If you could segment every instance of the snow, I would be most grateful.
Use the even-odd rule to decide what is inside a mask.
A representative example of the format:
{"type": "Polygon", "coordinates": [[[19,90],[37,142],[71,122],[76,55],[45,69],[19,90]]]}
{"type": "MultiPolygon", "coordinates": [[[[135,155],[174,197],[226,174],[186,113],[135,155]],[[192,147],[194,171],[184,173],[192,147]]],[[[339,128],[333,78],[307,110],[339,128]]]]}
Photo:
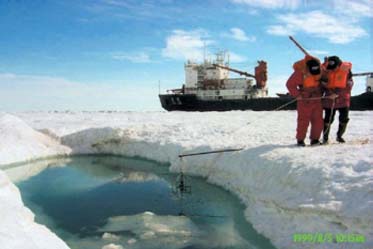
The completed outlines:
{"type": "Polygon", "coordinates": [[[0,113],[0,164],[8,164],[17,162],[28,161],[37,158],[66,154],[71,151],[68,147],[60,145],[59,141],[36,131],[19,118],[12,115],[0,113]]]}
{"type": "Polygon", "coordinates": [[[67,245],[47,228],[34,222],[34,214],[27,208],[23,205],[19,191],[8,178],[4,172],[0,171],[0,212],[1,216],[0,223],[0,244],[2,249],[14,249],[18,248],[27,249],[50,249],[52,244],[54,249],[68,249],[67,245]]]}
{"type": "MultiPolygon", "coordinates": [[[[69,247],[47,228],[34,222],[34,214],[27,208],[23,204],[19,191],[13,184],[5,173],[0,170],[0,217],[0,244],[2,249],[28,248],[33,249],[48,249],[52,243],[54,248],[59,249],[65,249],[69,247]]],[[[34,159],[40,157],[54,156],[60,154],[64,154],[70,151],[67,147],[61,145],[57,142],[31,128],[19,118],[8,114],[0,114],[0,169],[2,164],[7,164],[34,159]]],[[[42,170],[44,165],[36,167],[31,171],[18,172],[12,171],[12,175],[17,179],[31,176],[42,170]]]]}
{"type": "MultiPolygon", "coordinates": [[[[349,143],[324,146],[299,148],[294,146],[295,139],[296,111],[268,112],[236,111],[222,113],[214,112],[205,113],[163,112],[112,112],[18,113],[14,115],[0,114],[0,168],[6,164],[68,153],[76,154],[85,153],[109,153],[130,156],[138,156],[162,162],[169,162],[171,170],[178,171],[180,166],[189,174],[204,176],[209,182],[223,187],[237,195],[246,206],[245,214],[248,221],[252,223],[255,229],[266,236],[279,248],[324,248],[341,248],[339,243],[303,244],[293,243],[293,234],[301,233],[363,234],[368,242],[363,244],[349,243],[348,248],[366,248],[373,245],[373,146],[371,141],[373,133],[373,112],[351,112],[349,125],[345,138],[349,143]],[[214,154],[184,158],[179,162],[178,154],[215,150],[226,148],[244,148],[239,152],[214,154]]],[[[337,121],[331,128],[331,140],[335,140],[337,121]]],[[[118,243],[114,241],[107,244],[107,248],[116,248],[118,243]]],[[[0,232],[0,245],[4,239],[0,232]]]]}

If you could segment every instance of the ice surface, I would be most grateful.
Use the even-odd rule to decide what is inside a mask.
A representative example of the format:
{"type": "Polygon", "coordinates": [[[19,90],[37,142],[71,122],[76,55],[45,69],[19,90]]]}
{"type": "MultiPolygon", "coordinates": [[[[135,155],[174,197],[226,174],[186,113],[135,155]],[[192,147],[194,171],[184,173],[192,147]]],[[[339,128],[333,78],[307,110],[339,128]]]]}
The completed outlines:
{"type": "Polygon", "coordinates": [[[101,248],[103,249],[122,249],[124,248],[120,245],[117,245],[112,243],[107,245],[106,245],[101,248]]]}
{"type": "Polygon", "coordinates": [[[105,226],[100,229],[100,231],[114,233],[129,232],[135,235],[145,242],[137,242],[141,248],[161,248],[170,244],[174,245],[174,248],[183,248],[191,242],[193,238],[197,236],[197,228],[190,219],[184,216],[159,216],[149,212],[130,216],[119,216],[110,218],[105,226]]]}
{"type": "Polygon", "coordinates": [[[67,154],[71,151],[69,148],[61,145],[58,141],[41,133],[36,131],[19,118],[15,116],[7,114],[0,114],[0,169],[2,164],[7,164],[31,160],[36,158],[67,154]]]}
{"type": "MultiPolygon", "coordinates": [[[[187,173],[206,177],[209,182],[219,185],[236,194],[247,207],[245,214],[256,230],[268,237],[278,248],[299,248],[299,244],[293,243],[293,233],[324,233],[363,234],[368,241],[364,244],[348,244],[348,248],[362,248],[373,247],[373,147],[372,143],[373,127],[373,112],[351,112],[350,122],[345,137],[347,144],[333,144],[326,146],[300,148],[294,147],[295,137],[296,111],[268,112],[236,111],[232,112],[189,113],[179,112],[140,113],[132,112],[104,113],[21,113],[16,115],[22,119],[7,114],[0,117],[0,165],[20,161],[56,154],[65,153],[68,146],[73,154],[86,153],[111,153],[120,155],[135,156],[171,163],[171,170],[178,171],[181,165],[187,173]],[[196,152],[239,147],[245,148],[240,152],[208,155],[185,158],[180,162],[177,155],[184,152],[196,152]],[[61,147],[56,141],[35,131],[40,129],[46,134],[57,136],[66,147],[61,147]],[[45,136],[52,146],[45,146],[45,136]]],[[[340,244],[309,244],[309,248],[340,248],[340,244]]],[[[330,140],[334,140],[337,122],[332,125],[330,140]]],[[[301,244],[306,249],[307,244],[301,244]]]]}
{"type": "MultiPolygon", "coordinates": [[[[66,244],[44,226],[35,223],[33,214],[28,208],[24,207],[20,194],[18,190],[4,173],[0,169],[0,249],[13,249],[17,248],[30,249],[46,249],[53,245],[53,248],[62,249],[68,248],[66,244]]],[[[0,114],[0,166],[6,164],[34,159],[40,157],[54,156],[58,154],[64,154],[70,152],[69,148],[61,145],[52,139],[36,131],[30,127],[20,119],[12,115],[6,114],[0,114]]],[[[11,175],[16,179],[33,175],[41,170],[46,166],[42,164],[29,170],[27,169],[22,172],[12,171],[11,175]]]]}
{"type": "Polygon", "coordinates": [[[4,172],[0,171],[0,216],[1,214],[0,223],[0,249],[14,249],[18,248],[27,249],[50,249],[52,244],[54,249],[68,249],[67,245],[47,228],[34,222],[34,215],[29,209],[24,206],[20,194],[18,190],[9,179],[4,172]]]}

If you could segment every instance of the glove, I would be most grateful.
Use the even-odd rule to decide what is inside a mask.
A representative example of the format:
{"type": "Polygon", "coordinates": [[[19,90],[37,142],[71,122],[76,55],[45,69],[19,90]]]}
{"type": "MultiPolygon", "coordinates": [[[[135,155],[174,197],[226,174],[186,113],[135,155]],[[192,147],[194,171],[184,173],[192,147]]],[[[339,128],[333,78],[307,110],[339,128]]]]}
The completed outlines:
{"type": "Polygon", "coordinates": [[[304,97],[304,95],[303,97],[304,93],[305,92],[301,91],[299,93],[295,98],[298,100],[302,100],[304,97]]]}
{"type": "Polygon", "coordinates": [[[331,99],[335,99],[339,96],[335,93],[332,93],[332,94],[327,97],[331,99]]]}

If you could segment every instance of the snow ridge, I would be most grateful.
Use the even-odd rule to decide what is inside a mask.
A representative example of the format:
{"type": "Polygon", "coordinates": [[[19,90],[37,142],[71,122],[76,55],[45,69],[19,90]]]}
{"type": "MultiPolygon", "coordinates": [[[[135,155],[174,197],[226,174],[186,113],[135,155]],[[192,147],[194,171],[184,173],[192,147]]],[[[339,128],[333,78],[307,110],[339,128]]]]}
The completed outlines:
{"type": "Polygon", "coordinates": [[[9,114],[0,114],[0,164],[9,164],[17,162],[28,161],[37,158],[59,155],[62,155],[70,153],[70,148],[63,146],[56,140],[39,132],[36,131],[19,118],[9,114]]]}

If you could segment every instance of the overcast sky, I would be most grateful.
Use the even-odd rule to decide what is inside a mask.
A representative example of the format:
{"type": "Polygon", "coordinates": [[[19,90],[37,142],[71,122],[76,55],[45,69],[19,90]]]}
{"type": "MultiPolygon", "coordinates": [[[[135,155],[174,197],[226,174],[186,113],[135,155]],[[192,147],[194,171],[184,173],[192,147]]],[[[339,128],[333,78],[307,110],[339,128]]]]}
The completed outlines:
{"type": "MultiPolygon", "coordinates": [[[[271,96],[278,92],[286,92],[285,83],[292,71],[292,64],[304,56],[287,37],[292,35],[311,53],[321,59],[328,55],[337,55],[353,64],[353,72],[373,71],[372,38],[373,4],[371,0],[348,1],[338,0],[315,1],[299,0],[242,0],[180,1],[166,0],[148,1],[126,0],[70,1],[36,0],[0,1],[0,110],[7,111],[42,110],[161,110],[158,98],[158,81],[162,90],[180,87],[184,80],[184,62],[188,59],[202,61],[205,43],[207,54],[213,54],[222,49],[229,50],[232,67],[252,73],[257,60],[267,60],[269,75],[268,85],[271,96]]],[[[357,78],[353,94],[363,93],[365,87],[365,78],[357,78]]]]}

